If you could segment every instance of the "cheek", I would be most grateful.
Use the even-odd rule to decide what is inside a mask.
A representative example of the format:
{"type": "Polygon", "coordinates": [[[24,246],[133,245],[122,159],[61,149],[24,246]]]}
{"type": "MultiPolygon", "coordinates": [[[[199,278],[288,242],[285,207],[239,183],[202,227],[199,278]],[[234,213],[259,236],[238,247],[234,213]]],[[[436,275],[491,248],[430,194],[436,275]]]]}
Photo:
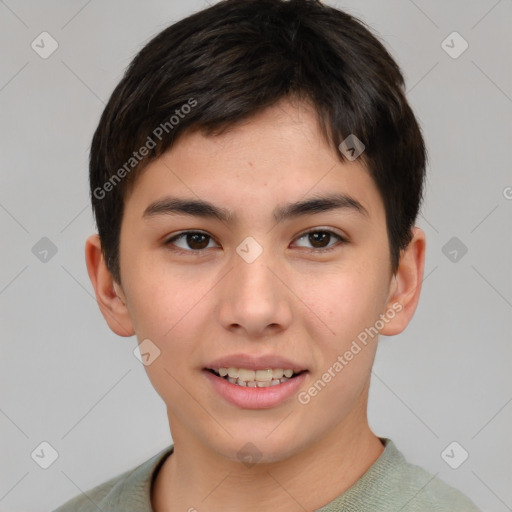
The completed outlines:
{"type": "Polygon", "coordinates": [[[329,326],[329,331],[322,326],[310,335],[315,341],[315,352],[320,363],[310,384],[303,394],[302,398],[318,411],[328,411],[332,418],[341,418],[348,414],[362,395],[367,386],[377,347],[378,336],[372,330],[381,312],[386,297],[384,280],[377,270],[373,270],[367,265],[363,264],[359,267],[352,266],[350,271],[333,273],[328,279],[314,280],[310,282],[309,294],[305,296],[310,298],[313,311],[329,326]]]}
{"type": "Polygon", "coordinates": [[[181,403],[183,391],[180,385],[185,364],[198,359],[196,353],[200,346],[198,339],[202,338],[202,322],[209,317],[206,308],[208,307],[207,294],[210,286],[198,283],[191,287],[186,285],[186,280],[176,277],[164,276],[155,269],[155,271],[148,270],[142,273],[135,273],[129,292],[131,298],[130,311],[139,343],[148,338],[156,346],[158,355],[150,365],[145,366],[148,377],[156,391],[166,403],[181,403]]]}
{"type": "Polygon", "coordinates": [[[165,259],[165,255],[158,251],[150,257],[139,257],[133,255],[126,273],[126,289],[129,300],[130,314],[135,325],[137,336],[141,339],[146,337],[153,338],[163,345],[176,336],[177,332],[189,331],[194,323],[194,318],[201,309],[202,297],[206,296],[214,284],[212,276],[199,273],[196,268],[169,264],[165,259]]]}
{"type": "Polygon", "coordinates": [[[322,320],[321,324],[326,334],[323,339],[331,339],[335,349],[340,349],[347,343],[356,338],[358,334],[366,328],[374,325],[385,303],[386,295],[386,287],[382,272],[371,267],[370,262],[362,263],[357,266],[336,269],[321,276],[317,275],[311,278],[302,288],[301,296],[306,297],[304,301],[312,311],[312,315],[322,320]]]}

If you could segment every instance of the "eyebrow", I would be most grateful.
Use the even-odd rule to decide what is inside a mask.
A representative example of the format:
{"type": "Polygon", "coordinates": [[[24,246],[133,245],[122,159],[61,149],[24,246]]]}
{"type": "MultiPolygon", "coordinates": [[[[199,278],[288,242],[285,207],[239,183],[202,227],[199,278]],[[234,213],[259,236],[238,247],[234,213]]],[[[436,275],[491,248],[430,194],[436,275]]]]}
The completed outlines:
{"type": "MultiPolygon", "coordinates": [[[[314,196],[308,199],[276,207],[273,213],[274,220],[279,223],[292,218],[340,209],[354,212],[369,217],[367,209],[358,201],[349,195],[337,193],[338,194],[320,195],[314,196]]],[[[213,204],[207,201],[172,197],[165,197],[150,204],[145,210],[142,216],[146,218],[162,215],[186,215],[216,219],[226,223],[235,221],[235,216],[230,210],[213,204]]]]}

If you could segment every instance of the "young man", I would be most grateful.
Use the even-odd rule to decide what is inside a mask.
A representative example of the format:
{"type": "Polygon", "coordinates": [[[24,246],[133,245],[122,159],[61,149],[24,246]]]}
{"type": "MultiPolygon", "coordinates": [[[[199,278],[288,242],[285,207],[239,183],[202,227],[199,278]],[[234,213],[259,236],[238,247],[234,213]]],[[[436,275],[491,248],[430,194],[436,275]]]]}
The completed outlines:
{"type": "Polygon", "coordinates": [[[420,295],[425,253],[425,234],[414,225],[421,201],[426,158],[421,132],[404,95],[403,79],[399,68],[378,40],[355,18],[313,0],[226,0],[174,24],[149,42],[135,58],[108,103],[93,139],[90,164],[91,195],[99,233],[86,240],[86,263],[100,308],[110,328],[122,337],[136,335],[150,381],[166,404],[173,445],[134,469],[116,477],[57,509],[63,511],[263,511],[477,511],[469,499],[418,467],[408,464],[390,440],[377,437],[367,423],[367,404],[370,376],[379,334],[391,336],[403,331],[413,316],[420,295]]]}

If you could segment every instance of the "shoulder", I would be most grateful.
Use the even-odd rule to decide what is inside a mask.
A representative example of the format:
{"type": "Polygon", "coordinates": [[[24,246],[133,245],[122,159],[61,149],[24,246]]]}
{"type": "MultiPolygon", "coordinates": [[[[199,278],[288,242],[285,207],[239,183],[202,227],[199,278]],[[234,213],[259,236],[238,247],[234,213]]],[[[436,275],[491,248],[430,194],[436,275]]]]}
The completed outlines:
{"type": "Polygon", "coordinates": [[[381,439],[385,446],[385,450],[369,469],[365,472],[359,480],[337,498],[321,508],[316,512],[361,512],[371,510],[401,512],[480,512],[478,508],[462,493],[420,467],[409,463],[390,439],[381,439]]]}
{"type": "Polygon", "coordinates": [[[480,512],[473,502],[461,492],[445,483],[441,479],[418,466],[408,462],[392,441],[386,439],[386,456],[388,464],[387,477],[383,476],[383,480],[388,480],[389,492],[395,495],[389,498],[400,504],[402,512],[421,512],[425,511],[438,512],[480,512]]]}
{"type": "Polygon", "coordinates": [[[112,478],[83,493],[78,495],[66,502],[52,512],[85,512],[101,510],[105,500],[110,500],[113,494],[119,494],[119,488],[130,474],[134,470],[130,470],[112,478]]]}
{"type": "Polygon", "coordinates": [[[158,470],[168,456],[172,453],[173,445],[171,445],[144,462],[132,469],[126,471],[74,497],[57,508],[52,512],[96,512],[100,509],[104,512],[119,511],[119,506],[123,506],[123,512],[140,511],[143,505],[149,511],[151,510],[150,501],[150,489],[153,476],[158,470]]]}

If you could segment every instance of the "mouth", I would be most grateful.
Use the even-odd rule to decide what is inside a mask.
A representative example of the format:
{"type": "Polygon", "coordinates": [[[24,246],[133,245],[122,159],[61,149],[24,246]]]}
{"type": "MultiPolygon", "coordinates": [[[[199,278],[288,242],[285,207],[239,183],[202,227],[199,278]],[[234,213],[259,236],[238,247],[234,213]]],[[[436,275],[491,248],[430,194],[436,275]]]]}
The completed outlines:
{"type": "Polygon", "coordinates": [[[243,387],[262,388],[276,386],[293,379],[308,371],[306,370],[300,370],[276,368],[268,368],[256,370],[251,369],[230,367],[223,367],[219,368],[205,368],[205,370],[220,378],[226,380],[232,384],[243,387]]]}

